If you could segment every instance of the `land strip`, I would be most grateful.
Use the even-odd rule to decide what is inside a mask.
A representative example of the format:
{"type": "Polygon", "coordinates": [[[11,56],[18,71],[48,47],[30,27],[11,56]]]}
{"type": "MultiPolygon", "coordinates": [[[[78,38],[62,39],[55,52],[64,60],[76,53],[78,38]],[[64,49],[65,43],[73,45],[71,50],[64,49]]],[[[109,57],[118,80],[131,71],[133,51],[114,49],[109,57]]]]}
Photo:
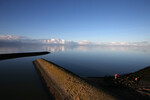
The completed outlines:
{"type": "Polygon", "coordinates": [[[26,57],[32,56],[36,56],[48,54],[51,52],[43,51],[41,52],[33,52],[19,53],[12,53],[4,54],[0,54],[0,60],[3,60],[15,58],[26,57]]]}

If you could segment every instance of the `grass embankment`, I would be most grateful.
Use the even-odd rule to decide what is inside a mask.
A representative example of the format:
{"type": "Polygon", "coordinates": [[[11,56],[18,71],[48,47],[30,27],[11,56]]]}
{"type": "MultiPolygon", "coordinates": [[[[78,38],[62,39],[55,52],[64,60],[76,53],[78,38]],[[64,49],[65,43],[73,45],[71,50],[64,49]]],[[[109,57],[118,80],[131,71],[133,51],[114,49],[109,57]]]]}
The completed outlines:
{"type": "Polygon", "coordinates": [[[143,87],[148,88],[149,87],[150,89],[150,84],[149,85],[144,83],[150,83],[150,70],[150,66],[148,67],[147,67],[138,71],[136,71],[136,72],[123,75],[116,79],[114,79],[114,81],[117,85],[118,84],[129,87],[134,88],[138,88],[143,87]],[[134,79],[138,78],[137,79],[137,80],[134,79]]]}
{"type": "Polygon", "coordinates": [[[100,88],[115,96],[121,100],[149,100],[150,98],[150,67],[146,67],[146,68],[140,70],[133,73],[126,74],[122,75],[116,79],[115,78],[110,76],[111,77],[95,77],[85,78],[85,80],[94,86],[97,86],[95,87],[100,88]],[[134,79],[137,78],[137,80],[134,79]]]}

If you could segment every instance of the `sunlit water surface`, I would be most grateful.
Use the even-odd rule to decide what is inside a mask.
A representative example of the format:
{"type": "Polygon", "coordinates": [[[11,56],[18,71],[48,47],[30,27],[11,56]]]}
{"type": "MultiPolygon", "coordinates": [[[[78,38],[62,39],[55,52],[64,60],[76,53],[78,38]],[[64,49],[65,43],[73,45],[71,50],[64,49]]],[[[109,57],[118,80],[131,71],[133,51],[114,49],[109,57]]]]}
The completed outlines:
{"type": "Polygon", "coordinates": [[[150,65],[150,47],[124,47],[102,46],[46,46],[32,45],[28,46],[26,45],[24,46],[17,46],[13,47],[9,46],[9,47],[6,46],[0,47],[0,52],[1,54],[6,53],[27,52],[40,51],[50,51],[51,53],[47,55],[31,57],[20,58],[5,60],[1,60],[0,63],[0,96],[5,98],[6,99],[20,99],[25,100],[29,99],[38,100],[48,100],[49,98],[48,94],[37,72],[32,63],[32,61],[33,61],[39,58],[43,58],[47,60],[51,61],[71,71],[80,76],[85,77],[99,77],[113,75],[116,73],[119,74],[123,74],[133,72],[143,68],[150,65]]]}

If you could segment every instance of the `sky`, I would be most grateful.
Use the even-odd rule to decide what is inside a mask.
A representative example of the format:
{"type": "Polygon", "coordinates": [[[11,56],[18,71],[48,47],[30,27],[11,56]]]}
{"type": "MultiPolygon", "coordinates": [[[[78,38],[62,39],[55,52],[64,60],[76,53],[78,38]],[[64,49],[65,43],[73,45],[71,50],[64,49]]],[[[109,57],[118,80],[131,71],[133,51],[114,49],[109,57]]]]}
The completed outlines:
{"type": "Polygon", "coordinates": [[[51,38],[59,39],[63,39],[67,41],[90,41],[98,43],[105,42],[144,42],[142,41],[150,42],[150,0],[0,0],[0,33],[3,37],[9,35],[13,37],[18,36],[24,37],[32,39],[53,39],[51,38]]]}

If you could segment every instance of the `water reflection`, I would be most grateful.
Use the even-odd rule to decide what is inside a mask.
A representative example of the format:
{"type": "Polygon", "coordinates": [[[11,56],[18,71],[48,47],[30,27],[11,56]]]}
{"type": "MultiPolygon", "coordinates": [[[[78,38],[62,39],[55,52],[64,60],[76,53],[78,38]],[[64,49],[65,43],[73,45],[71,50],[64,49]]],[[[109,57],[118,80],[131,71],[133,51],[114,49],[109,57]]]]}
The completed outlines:
{"type": "Polygon", "coordinates": [[[55,52],[61,52],[65,51],[65,47],[63,46],[42,46],[42,50],[46,51],[55,52]]]}
{"type": "Polygon", "coordinates": [[[44,51],[57,52],[72,51],[72,50],[83,51],[87,52],[88,51],[108,51],[106,50],[113,51],[122,51],[120,52],[128,51],[132,51],[141,52],[150,53],[150,47],[138,47],[134,46],[136,47],[132,46],[133,47],[129,46],[74,46],[68,45],[70,46],[56,45],[24,45],[20,46],[1,46],[0,48],[0,52],[1,54],[6,53],[15,53],[20,52],[35,51],[44,51]]]}
{"type": "Polygon", "coordinates": [[[111,46],[106,48],[110,48],[110,50],[115,51],[119,50],[120,51],[133,51],[146,52],[150,52],[150,47],[146,47],[145,45],[145,47],[135,46],[114,46],[116,47],[111,46]]]}
{"type": "Polygon", "coordinates": [[[8,53],[19,52],[19,48],[15,47],[0,47],[0,52],[1,54],[6,53],[8,53]]]}
{"type": "MultiPolygon", "coordinates": [[[[6,46],[0,47],[0,53],[9,53],[24,52],[45,51],[49,51],[52,53],[47,55],[42,56],[45,59],[53,62],[63,67],[80,76],[99,76],[114,75],[114,73],[122,74],[136,71],[142,68],[150,65],[149,58],[150,60],[150,47],[141,47],[121,46],[75,46],[67,45],[69,46],[59,45],[23,45],[19,46],[6,46]]],[[[35,57],[19,58],[6,61],[1,61],[1,64],[0,73],[8,73],[7,71],[12,68],[14,73],[19,73],[23,70],[25,72],[33,71],[36,72],[32,64],[32,61],[41,57],[41,56],[37,56],[35,57]],[[11,60],[14,65],[10,64],[11,60]]],[[[27,74],[25,73],[21,76],[25,78],[29,75],[29,81],[30,80],[34,79],[30,77],[34,73],[32,72],[27,74]]],[[[0,75],[1,76],[6,76],[4,75],[0,75]]]]}
{"type": "MultiPolygon", "coordinates": [[[[45,51],[49,51],[52,53],[47,55],[42,56],[42,58],[47,59],[45,60],[51,61],[80,76],[84,76],[95,77],[102,76],[113,75],[116,73],[120,74],[129,73],[136,71],[150,65],[149,58],[150,60],[150,47],[135,47],[104,46],[73,46],[53,45],[23,45],[19,46],[1,46],[0,49],[0,53],[9,53],[24,52],[45,51]]],[[[1,96],[9,98],[8,100],[12,98],[16,98],[16,94],[17,94],[17,98],[20,98],[38,100],[49,100],[48,94],[46,94],[46,90],[42,87],[42,84],[38,75],[32,63],[35,59],[41,58],[41,56],[37,56],[33,57],[19,58],[15,59],[3,60],[0,61],[1,68],[0,66],[0,80],[1,78],[0,87],[0,92],[1,96]],[[32,98],[31,98],[31,94],[32,94],[32,98]],[[7,96],[10,95],[12,96],[7,96]]]]}

